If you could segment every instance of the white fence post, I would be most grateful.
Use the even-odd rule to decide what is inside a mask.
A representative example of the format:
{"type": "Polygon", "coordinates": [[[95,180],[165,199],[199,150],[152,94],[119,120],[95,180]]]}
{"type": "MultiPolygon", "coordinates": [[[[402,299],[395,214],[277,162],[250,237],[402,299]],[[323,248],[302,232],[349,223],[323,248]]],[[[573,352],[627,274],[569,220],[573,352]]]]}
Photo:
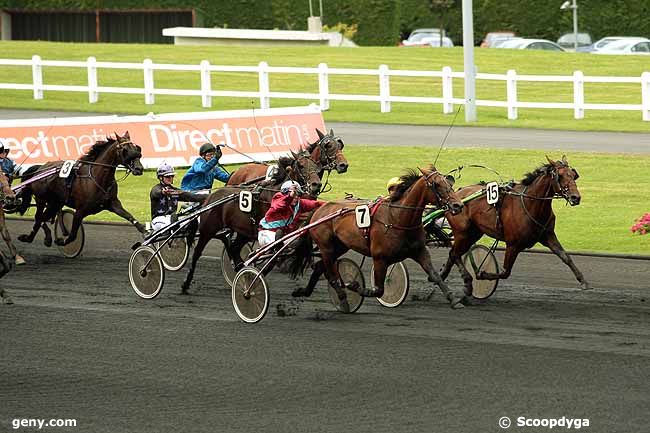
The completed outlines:
{"type": "Polygon", "coordinates": [[[43,99],[43,91],[42,87],[43,85],[42,68],[42,64],[41,57],[37,55],[33,55],[32,60],[32,65],[33,87],[33,99],[43,99]]]}
{"type": "Polygon", "coordinates": [[[574,119],[584,119],[584,74],[580,71],[574,71],[573,77],[574,81],[574,119]]]}
{"type": "Polygon", "coordinates": [[[87,60],[87,68],[88,90],[88,97],[89,103],[97,103],[99,98],[99,92],[97,91],[98,85],[97,75],[96,58],[90,55],[87,60]]]}
{"type": "Polygon", "coordinates": [[[641,77],[642,95],[642,119],[645,121],[650,121],[650,72],[644,72],[641,77]]]}
{"type": "Polygon", "coordinates": [[[202,95],[202,107],[207,108],[212,107],[212,98],[210,94],[211,90],[211,74],[209,69],[210,65],[209,61],[203,60],[200,64],[201,89],[202,95]]]}
{"type": "Polygon", "coordinates": [[[453,99],[453,87],[452,68],[448,66],[442,67],[442,80],[443,106],[443,114],[449,114],[454,112],[453,99]]]}
{"type": "Polygon", "coordinates": [[[145,59],[143,62],[144,84],[144,88],[145,104],[150,105],[155,103],[154,86],[154,81],[153,62],[149,59],[145,59]]]}
{"type": "Polygon", "coordinates": [[[379,79],[380,95],[381,113],[391,112],[390,93],[390,82],[389,69],[387,65],[383,64],[379,66],[379,79]]]}
{"type": "Polygon", "coordinates": [[[260,109],[266,109],[270,108],[270,99],[269,94],[270,90],[269,81],[268,65],[267,62],[259,62],[259,73],[258,77],[259,85],[259,89],[260,109]]]}
{"type": "Polygon", "coordinates": [[[329,92],[328,71],[328,67],[326,63],[321,63],[318,65],[319,73],[318,71],[319,85],[320,105],[320,109],[324,111],[329,110],[330,106],[329,102],[329,92]]]}
{"type": "Polygon", "coordinates": [[[515,70],[508,70],[506,76],[507,74],[507,79],[506,83],[507,89],[507,100],[508,120],[515,120],[518,118],[517,101],[517,75],[515,70]]]}

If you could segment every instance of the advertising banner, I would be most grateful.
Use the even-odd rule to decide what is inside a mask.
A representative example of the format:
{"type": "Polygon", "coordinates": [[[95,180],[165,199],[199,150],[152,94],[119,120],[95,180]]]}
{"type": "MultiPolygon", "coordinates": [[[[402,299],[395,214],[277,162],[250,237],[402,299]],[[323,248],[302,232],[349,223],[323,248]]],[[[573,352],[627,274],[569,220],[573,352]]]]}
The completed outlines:
{"type": "Polygon", "coordinates": [[[317,105],[304,107],[280,108],[261,110],[220,111],[134,116],[97,116],[66,118],[49,118],[0,121],[0,140],[10,151],[9,157],[19,165],[26,166],[57,160],[74,160],[86,153],[94,143],[116,133],[123,136],[127,131],[132,141],[142,147],[142,162],[145,168],[156,168],[160,162],[165,161],[175,166],[189,166],[198,155],[199,146],[209,141],[215,145],[224,143],[222,164],[273,160],[318,139],[316,128],[324,131],[323,115],[317,105]]]}

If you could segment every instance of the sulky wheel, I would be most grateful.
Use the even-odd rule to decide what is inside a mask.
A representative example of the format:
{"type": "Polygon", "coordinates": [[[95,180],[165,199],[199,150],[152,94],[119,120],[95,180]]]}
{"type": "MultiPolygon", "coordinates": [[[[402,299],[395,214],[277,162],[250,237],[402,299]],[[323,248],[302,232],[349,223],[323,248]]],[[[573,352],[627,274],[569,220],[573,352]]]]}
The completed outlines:
{"type": "Polygon", "coordinates": [[[483,245],[474,245],[464,257],[463,260],[466,268],[473,278],[472,287],[472,296],[477,299],[486,299],[492,295],[496,289],[499,280],[481,280],[476,278],[476,275],[482,271],[490,273],[499,273],[499,268],[496,258],[490,249],[483,245]]]}
{"type": "MultiPolygon", "coordinates": [[[[74,212],[67,209],[58,213],[55,220],[54,231],[55,239],[61,238],[66,239],[68,236],[72,227],[73,218],[74,212]]],[[[85,232],[83,222],[79,228],[76,239],[72,242],[63,246],[59,246],[59,249],[66,258],[75,258],[79,256],[83,249],[85,241],[85,232]]]]}
{"type": "Polygon", "coordinates": [[[189,256],[189,247],[186,238],[182,237],[180,238],[174,238],[170,240],[159,250],[158,249],[162,243],[162,241],[154,244],[154,248],[158,251],[164,267],[170,271],[179,271],[185,264],[189,256]]]}
{"type": "Polygon", "coordinates": [[[164,284],[164,269],[162,261],[152,248],[148,246],[139,246],[132,254],[129,263],[129,277],[132,288],[138,296],[144,299],[153,299],[159,294],[164,284]]]}
{"type": "Polygon", "coordinates": [[[232,287],[232,300],[235,311],[241,320],[248,323],[255,323],[263,319],[268,309],[270,298],[268,288],[263,276],[258,269],[251,267],[243,267],[236,275],[232,287]]]}
{"type": "MultiPolygon", "coordinates": [[[[358,283],[360,291],[365,288],[365,280],[362,271],[356,262],[348,258],[340,258],[337,262],[338,270],[342,280],[346,286],[354,282],[358,283]]],[[[347,289],[345,289],[350,310],[349,312],[352,313],[356,312],[362,305],[364,299],[358,292],[347,289]]],[[[328,283],[328,290],[332,304],[340,311],[340,304],[338,296],[335,289],[330,285],[328,283]]]]}
{"type": "MultiPolygon", "coordinates": [[[[232,285],[235,277],[237,273],[234,268],[231,260],[226,248],[222,250],[221,263],[222,274],[228,285],[232,285]]],[[[251,244],[245,244],[242,248],[240,252],[240,256],[244,261],[252,251],[251,244]]]]}
{"type": "MultiPolygon", "coordinates": [[[[383,296],[376,298],[380,304],[386,307],[393,308],[402,304],[408,295],[409,287],[409,275],[406,267],[402,261],[389,266],[386,273],[386,277],[384,283],[384,292],[383,296]]],[[[371,269],[371,287],[376,287],[374,281],[374,265],[371,269]]]]}

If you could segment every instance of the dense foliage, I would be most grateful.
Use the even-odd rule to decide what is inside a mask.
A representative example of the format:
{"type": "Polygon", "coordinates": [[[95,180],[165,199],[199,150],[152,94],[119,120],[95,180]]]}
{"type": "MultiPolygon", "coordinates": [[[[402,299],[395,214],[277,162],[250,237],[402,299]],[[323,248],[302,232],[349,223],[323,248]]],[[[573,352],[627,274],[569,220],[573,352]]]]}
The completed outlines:
{"type": "MultiPolygon", "coordinates": [[[[233,28],[286,29],[305,30],[309,13],[309,0],[303,0],[0,0],[0,7],[26,9],[80,9],[179,8],[194,8],[202,17],[202,22],[209,27],[215,26],[233,28]]],[[[440,0],[324,0],[323,22],[331,27],[339,23],[359,25],[354,41],[361,45],[394,45],[412,29],[420,27],[445,27],[456,44],[461,43],[462,25],[461,0],[449,0],[450,6],[440,7],[440,0]]],[[[560,11],[561,0],[474,0],[475,37],[477,44],[486,32],[497,30],[513,30],[524,36],[557,39],[561,34],[572,32],[572,15],[570,11],[560,11]]],[[[650,36],[650,2],[634,0],[578,0],[579,29],[590,33],[596,39],[606,35],[627,35],[650,36]]],[[[318,14],[318,0],[312,0],[314,15],[318,14]]]]}

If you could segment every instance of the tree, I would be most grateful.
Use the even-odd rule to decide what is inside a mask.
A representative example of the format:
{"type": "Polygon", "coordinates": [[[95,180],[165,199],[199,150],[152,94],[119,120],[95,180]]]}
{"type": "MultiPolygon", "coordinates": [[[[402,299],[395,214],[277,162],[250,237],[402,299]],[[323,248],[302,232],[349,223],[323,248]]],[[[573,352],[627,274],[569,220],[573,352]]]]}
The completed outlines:
{"type": "Polygon", "coordinates": [[[455,6],[456,0],[430,0],[430,8],[434,14],[438,16],[440,24],[440,32],[441,30],[439,41],[440,47],[444,46],[443,45],[443,38],[445,35],[445,24],[447,20],[447,16],[450,9],[455,6]]]}

